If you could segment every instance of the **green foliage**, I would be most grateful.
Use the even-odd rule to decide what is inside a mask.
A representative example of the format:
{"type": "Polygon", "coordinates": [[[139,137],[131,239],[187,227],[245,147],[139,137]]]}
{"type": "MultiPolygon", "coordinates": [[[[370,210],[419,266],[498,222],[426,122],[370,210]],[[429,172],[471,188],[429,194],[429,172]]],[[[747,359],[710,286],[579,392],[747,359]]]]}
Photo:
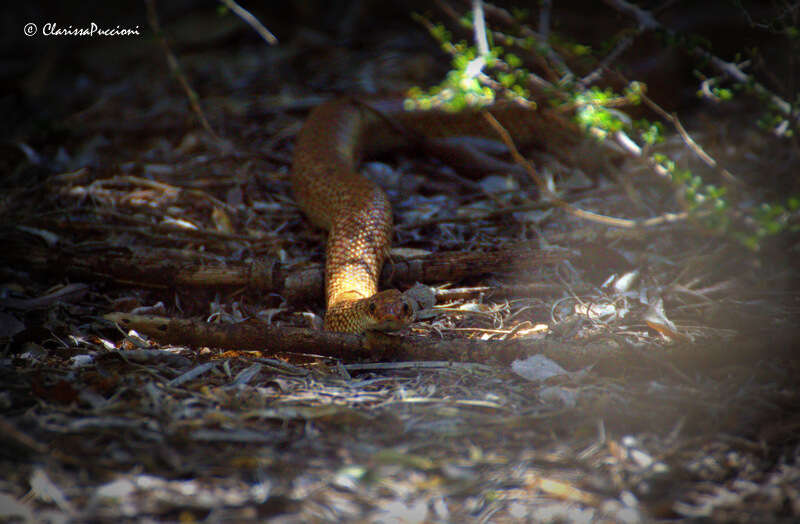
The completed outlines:
{"type": "Polygon", "coordinates": [[[763,103],[763,112],[758,124],[764,131],[787,139],[795,136],[798,126],[797,115],[800,110],[800,90],[790,74],[784,79],[779,70],[796,71],[796,58],[800,53],[800,28],[797,24],[797,6],[786,3],[782,9],[777,9],[773,18],[755,19],[749,10],[750,6],[740,0],[734,1],[740,15],[744,16],[752,28],[774,35],[773,41],[780,45],[781,53],[768,52],[763,54],[756,45],[745,49],[744,57],[737,54],[734,64],[747,63],[741,68],[747,75],[744,80],[733,83],[733,88],[754,96],[763,103]],[[756,81],[756,76],[760,71],[770,78],[770,88],[765,88],[756,81]],[[785,100],[778,98],[785,95],[785,100]]]}
{"type": "Polygon", "coordinates": [[[664,130],[662,122],[653,122],[643,119],[635,122],[635,128],[639,130],[639,135],[644,143],[650,146],[663,142],[663,134],[664,130]]]}
{"type": "Polygon", "coordinates": [[[521,67],[522,63],[521,59],[512,53],[505,54],[505,61],[511,69],[517,69],[521,67]]]}
{"type": "Polygon", "coordinates": [[[697,216],[702,218],[702,223],[708,228],[722,233],[727,232],[731,224],[731,219],[728,212],[730,207],[730,202],[726,199],[727,189],[711,184],[706,184],[702,178],[689,170],[677,167],[676,163],[668,157],[660,153],[654,153],[650,158],[651,162],[663,169],[677,187],[682,188],[682,194],[688,210],[697,216]]]}
{"type": "Polygon", "coordinates": [[[572,46],[571,51],[577,56],[587,56],[591,55],[591,47],[587,45],[576,44],[572,46]]]}
{"type": "Polygon", "coordinates": [[[594,135],[604,139],[610,133],[618,131],[626,127],[626,122],[622,117],[622,113],[606,106],[614,104],[621,98],[609,88],[604,89],[593,87],[585,91],[575,93],[572,101],[576,107],[576,118],[579,124],[586,130],[595,130],[594,135]]]}
{"type": "MultiPolygon", "coordinates": [[[[709,90],[709,92],[716,100],[725,102],[733,99],[733,91],[727,88],[711,87],[709,90]]],[[[698,90],[697,93],[698,98],[706,97],[706,93],[702,90],[698,90]]]]}
{"type": "Polygon", "coordinates": [[[755,230],[746,233],[740,232],[736,232],[736,237],[745,245],[749,248],[754,250],[758,250],[763,240],[768,237],[777,235],[785,231],[797,232],[800,231],[800,225],[796,224],[790,226],[790,217],[800,209],[800,198],[796,196],[788,198],[786,204],[763,203],[753,210],[751,216],[756,225],[755,230]]]}
{"type": "Polygon", "coordinates": [[[408,96],[404,101],[404,107],[409,110],[415,109],[428,110],[434,107],[454,112],[459,111],[467,107],[479,107],[491,104],[494,100],[494,91],[490,88],[481,84],[476,77],[466,74],[465,70],[467,66],[463,64],[463,68],[455,68],[449,72],[444,82],[428,90],[417,88],[409,89],[408,96]]]}
{"type": "MultiPolygon", "coordinates": [[[[620,131],[638,139],[644,145],[643,154],[648,162],[668,177],[679,190],[688,211],[707,228],[721,234],[730,234],[751,249],[757,249],[763,239],[800,226],[790,226],[790,217],[800,211],[800,197],[790,197],[785,205],[765,203],[749,210],[743,210],[740,202],[734,209],[727,188],[707,183],[702,177],[676,165],[675,161],[662,153],[650,152],[650,147],[662,142],[665,130],[663,123],[644,120],[633,121],[618,107],[641,104],[647,86],[640,82],[630,82],[620,95],[609,88],[580,85],[571,74],[563,74],[552,88],[553,96],[548,100],[536,100],[552,107],[572,110],[576,121],[589,135],[602,140],[620,131]]],[[[546,60],[553,52],[549,45],[570,53],[570,58],[584,63],[593,57],[589,46],[567,40],[556,32],[551,34],[549,43],[537,41],[533,36],[519,37],[487,32],[491,43],[493,38],[499,45],[492,45],[487,56],[479,57],[475,48],[462,41],[454,42],[451,34],[442,24],[432,24],[418,15],[445,52],[451,55],[453,67],[442,83],[427,90],[416,88],[409,91],[405,106],[409,109],[428,109],[435,107],[457,112],[467,106],[478,107],[493,103],[497,97],[528,98],[531,75],[524,60],[516,53],[507,50],[539,54],[546,60]]],[[[752,91],[752,76],[747,81],[724,86],[716,85],[719,79],[707,78],[697,73],[704,86],[697,95],[713,97],[717,102],[731,101],[736,93],[752,91]]],[[[774,106],[758,122],[761,127],[773,131],[780,129],[784,136],[791,136],[792,129],[786,129],[786,117],[774,106]]],[[[660,32],[668,46],[709,49],[710,42],[694,36],[671,35],[660,32]]],[[[800,42],[800,31],[794,26],[782,27],[786,37],[800,42]]],[[[624,29],[608,42],[606,54],[626,35],[624,29]]],[[[470,12],[458,21],[462,26],[472,28],[472,18],[470,12]]],[[[800,105],[800,93],[794,105],[800,105]]]]}
{"type": "MultiPolygon", "coordinates": [[[[757,121],[758,127],[767,132],[775,133],[788,138],[794,136],[794,130],[790,127],[787,126],[788,122],[786,118],[774,105],[770,105],[768,110],[762,113],[761,117],[757,121]]],[[[795,104],[800,106],[800,100],[795,104]]]]}
{"type": "MultiPolygon", "coordinates": [[[[437,40],[444,51],[452,56],[452,68],[443,82],[426,90],[417,88],[410,90],[404,104],[407,109],[428,109],[435,107],[457,112],[465,107],[480,107],[493,103],[497,95],[494,89],[481,78],[481,71],[485,68],[491,68],[495,73],[494,81],[503,89],[502,96],[527,98],[530,94],[525,84],[529,73],[522,67],[523,61],[515,53],[506,53],[505,48],[499,45],[492,46],[488,55],[484,57],[479,57],[476,48],[463,41],[453,42],[449,31],[440,24],[428,24],[429,33],[437,40]]],[[[472,26],[471,14],[463,16],[460,22],[472,26]]],[[[504,39],[507,46],[514,46],[515,40],[509,37],[504,39]]],[[[528,43],[532,44],[534,39],[529,39],[528,43]]],[[[417,20],[425,20],[418,15],[417,20]]]]}
{"type": "Polygon", "coordinates": [[[646,87],[644,83],[637,81],[633,81],[627,85],[624,91],[624,96],[631,104],[636,105],[641,104],[641,96],[644,94],[646,87]]]}

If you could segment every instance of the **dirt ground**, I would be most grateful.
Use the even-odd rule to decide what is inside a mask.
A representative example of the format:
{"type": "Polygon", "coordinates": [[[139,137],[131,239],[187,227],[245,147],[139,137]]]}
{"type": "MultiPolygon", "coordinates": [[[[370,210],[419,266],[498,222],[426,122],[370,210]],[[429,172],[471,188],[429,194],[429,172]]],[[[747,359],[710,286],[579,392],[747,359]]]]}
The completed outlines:
{"type": "MultiPolygon", "coordinates": [[[[3,73],[0,220],[0,514],[2,522],[206,521],[211,522],[656,522],[692,519],[738,522],[788,522],[800,519],[800,363],[798,356],[798,238],[792,232],[765,238],[757,251],[688,213],[679,189],[641,159],[565,126],[570,139],[537,144],[521,151],[569,204],[593,215],[577,215],[544,199],[527,173],[494,172],[474,178],[416,149],[393,151],[369,157],[362,170],[385,188],[394,206],[396,230],[385,281],[405,291],[415,283],[437,306],[424,305],[411,328],[396,334],[332,335],[315,330],[324,311],[321,283],[325,233],[309,224],[292,199],[289,177],[294,140],[311,108],[332,97],[372,95],[440,81],[450,60],[409,13],[425,9],[354,2],[343,12],[311,1],[276,8],[247,6],[280,41],[270,46],[238,16],[198,2],[138,4],[104,8],[27,6],[4,24],[17,48],[3,73]],[[95,20],[103,27],[138,27],[139,35],[99,37],[43,35],[45,22],[82,28],[95,20]],[[26,22],[36,22],[38,34],[22,39],[26,22]],[[167,48],[154,34],[154,21],[165,32],[167,48]]],[[[758,127],[764,104],[744,94],[725,104],[698,99],[691,58],[643,38],[613,64],[648,83],[651,99],[678,117],[689,136],[739,183],[732,228],[748,226],[747,212],[764,202],[798,194],[799,143],[758,127]]],[[[611,35],[630,21],[606,5],[583,6],[596,17],[584,33],[570,2],[552,6],[553,27],[577,41],[611,35]]],[[[664,142],[653,147],[707,181],[725,180],[720,168],[709,167],[668,122],[664,142]]],[[[688,34],[703,33],[705,21],[687,6],[663,16],[688,34]]],[[[747,43],[745,34],[715,42],[715,52],[747,43]]],[[[737,32],[738,24],[722,16],[713,31],[737,32]]],[[[642,107],[622,107],[634,118],[659,119],[642,107]]],[[[447,10],[432,11],[431,19],[447,21],[447,10]]]]}

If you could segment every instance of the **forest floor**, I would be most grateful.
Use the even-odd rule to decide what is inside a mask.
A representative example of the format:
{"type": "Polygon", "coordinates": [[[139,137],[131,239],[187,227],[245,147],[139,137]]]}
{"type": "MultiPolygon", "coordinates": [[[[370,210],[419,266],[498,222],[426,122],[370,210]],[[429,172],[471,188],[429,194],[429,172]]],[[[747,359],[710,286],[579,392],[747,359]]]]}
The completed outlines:
{"type": "MultiPolygon", "coordinates": [[[[293,142],[310,108],[331,97],[431,81],[443,69],[424,32],[380,34],[384,47],[349,49],[310,29],[273,48],[254,38],[237,17],[194,12],[181,21],[164,21],[170,44],[214,134],[205,131],[155,39],[115,39],[38,56],[18,99],[3,99],[6,106],[50,95],[59,102],[56,116],[34,111],[20,121],[14,140],[3,143],[5,195],[1,197],[0,338],[6,349],[0,360],[0,518],[10,521],[149,521],[645,522],[691,518],[746,522],[800,519],[800,361],[796,350],[798,303],[797,245],[778,239],[755,252],[685,216],[675,188],[642,163],[578,135],[569,151],[559,143],[523,151],[570,204],[601,216],[641,220],[664,217],[651,227],[619,227],[567,213],[541,199],[531,179],[499,173],[472,180],[428,155],[406,150],[370,158],[363,169],[387,190],[396,213],[392,263],[439,253],[531,253],[496,271],[478,270],[455,281],[425,281],[438,302],[396,338],[348,337],[342,346],[416,348],[426,340],[438,344],[423,358],[401,351],[335,359],[313,331],[324,308],[320,284],[325,235],[309,223],[293,201],[289,181],[293,142]],[[186,342],[107,321],[113,313],[232,326],[265,326],[262,344],[186,342]],[[256,279],[257,267],[274,276],[310,275],[298,291],[256,279]],[[313,330],[303,346],[289,351],[279,339],[292,328],[313,330]],[[53,76],[60,59],[82,74],[53,76]],[[466,341],[484,353],[459,354],[466,341]]],[[[722,106],[694,104],[678,112],[687,131],[723,166],[761,190],[796,174],[800,164],[784,143],[747,124],[758,117],[758,105],[741,101],[722,106]]],[[[678,133],[671,129],[658,150],[710,178],[678,133]]]]}

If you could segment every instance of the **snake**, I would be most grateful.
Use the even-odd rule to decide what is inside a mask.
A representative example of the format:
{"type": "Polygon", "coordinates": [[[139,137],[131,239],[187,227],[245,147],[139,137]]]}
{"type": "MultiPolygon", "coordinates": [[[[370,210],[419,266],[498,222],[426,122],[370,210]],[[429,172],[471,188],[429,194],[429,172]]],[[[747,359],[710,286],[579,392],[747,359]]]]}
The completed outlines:
{"type": "MultiPolygon", "coordinates": [[[[441,109],[421,110],[406,110],[400,98],[359,101],[353,98],[336,98],[320,104],[310,112],[297,137],[293,154],[290,180],[295,200],[312,223],[328,231],[325,253],[325,286],[326,308],[323,328],[328,331],[358,333],[373,330],[389,331],[402,329],[414,321],[414,302],[395,288],[378,292],[379,275],[390,250],[393,227],[392,208],[386,193],[374,182],[361,175],[357,170],[362,154],[391,148],[424,138],[429,140],[466,135],[496,137],[496,133],[477,110],[449,111],[441,109]]],[[[542,112],[510,103],[496,103],[487,110],[516,138],[528,142],[532,139],[543,140],[545,132],[535,116],[542,112]]]]}

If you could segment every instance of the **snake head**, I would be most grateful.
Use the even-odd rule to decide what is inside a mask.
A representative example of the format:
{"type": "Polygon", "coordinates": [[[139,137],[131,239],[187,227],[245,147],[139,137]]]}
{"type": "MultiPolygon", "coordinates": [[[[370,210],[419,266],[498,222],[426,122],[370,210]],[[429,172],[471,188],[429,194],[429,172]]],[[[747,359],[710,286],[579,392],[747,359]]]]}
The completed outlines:
{"type": "Polygon", "coordinates": [[[365,314],[367,318],[365,330],[390,331],[402,329],[409,325],[415,319],[415,308],[412,299],[395,289],[390,289],[378,293],[366,299],[365,314]]]}

